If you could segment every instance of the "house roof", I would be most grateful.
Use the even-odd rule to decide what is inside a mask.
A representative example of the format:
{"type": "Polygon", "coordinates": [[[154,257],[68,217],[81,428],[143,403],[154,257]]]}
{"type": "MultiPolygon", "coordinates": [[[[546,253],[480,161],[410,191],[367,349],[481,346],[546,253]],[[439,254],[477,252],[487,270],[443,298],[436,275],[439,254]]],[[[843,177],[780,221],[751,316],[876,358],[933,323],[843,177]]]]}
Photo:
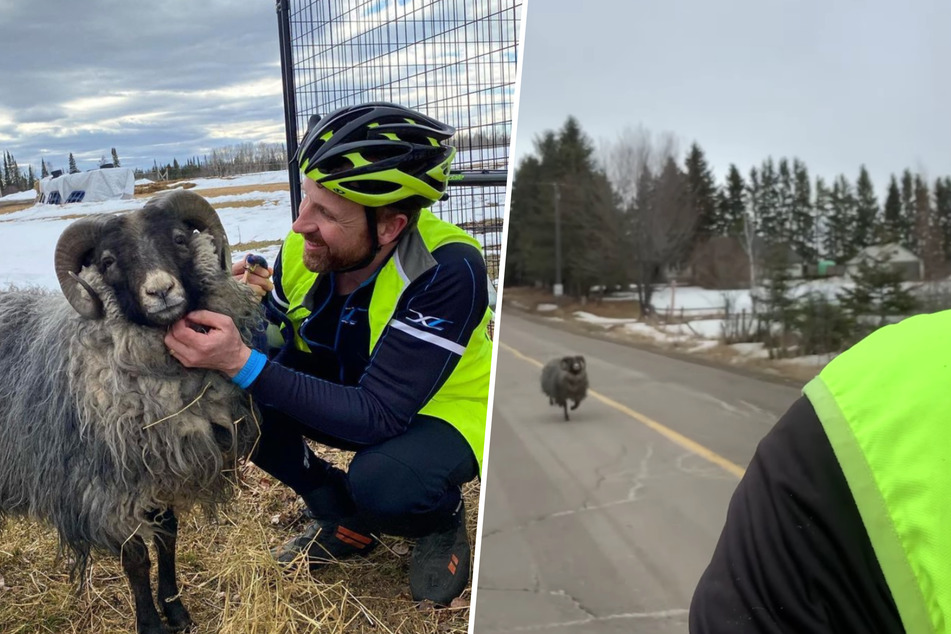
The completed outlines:
{"type": "Polygon", "coordinates": [[[854,257],[846,263],[850,265],[856,265],[864,259],[872,259],[877,261],[900,262],[918,262],[919,258],[911,251],[897,243],[890,243],[881,245],[871,245],[863,249],[854,257]]]}

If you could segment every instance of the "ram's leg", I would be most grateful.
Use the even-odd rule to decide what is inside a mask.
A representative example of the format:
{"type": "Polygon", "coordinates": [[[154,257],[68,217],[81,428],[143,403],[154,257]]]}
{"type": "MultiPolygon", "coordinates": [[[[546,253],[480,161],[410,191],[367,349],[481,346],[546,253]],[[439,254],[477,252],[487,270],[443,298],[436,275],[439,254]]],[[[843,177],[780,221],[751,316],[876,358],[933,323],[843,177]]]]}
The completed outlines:
{"type": "Polygon", "coordinates": [[[172,631],[179,632],[187,630],[194,624],[181,600],[177,583],[176,562],[176,551],[178,523],[173,511],[169,508],[160,517],[160,529],[154,539],[158,557],[158,601],[172,631]]]}
{"type": "Polygon", "coordinates": [[[580,404],[580,400],[576,400],[575,402],[574,400],[572,407],[569,409],[573,410],[577,409],[577,408],[580,404]]]}
{"type": "Polygon", "coordinates": [[[133,536],[123,544],[121,551],[122,566],[127,577],[132,591],[135,605],[136,623],[136,634],[169,634],[169,631],[162,622],[154,603],[149,577],[150,563],[148,552],[144,541],[139,536],[133,536]]]}
{"type": "Polygon", "coordinates": [[[566,400],[562,402],[563,409],[564,411],[564,415],[565,421],[569,421],[568,406],[567,398],[566,400]]]}

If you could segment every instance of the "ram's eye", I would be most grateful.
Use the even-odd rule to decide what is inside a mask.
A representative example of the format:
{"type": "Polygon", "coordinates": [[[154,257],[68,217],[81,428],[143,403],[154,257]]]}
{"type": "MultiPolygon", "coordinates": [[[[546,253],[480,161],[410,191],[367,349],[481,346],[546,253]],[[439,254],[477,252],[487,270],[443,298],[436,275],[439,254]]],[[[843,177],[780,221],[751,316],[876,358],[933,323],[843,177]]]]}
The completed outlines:
{"type": "Polygon", "coordinates": [[[110,256],[104,256],[100,262],[101,267],[105,270],[111,267],[116,261],[114,257],[110,256]]]}
{"type": "Polygon", "coordinates": [[[180,245],[184,245],[187,243],[187,239],[185,235],[181,234],[176,234],[173,239],[174,239],[175,244],[180,245]]]}

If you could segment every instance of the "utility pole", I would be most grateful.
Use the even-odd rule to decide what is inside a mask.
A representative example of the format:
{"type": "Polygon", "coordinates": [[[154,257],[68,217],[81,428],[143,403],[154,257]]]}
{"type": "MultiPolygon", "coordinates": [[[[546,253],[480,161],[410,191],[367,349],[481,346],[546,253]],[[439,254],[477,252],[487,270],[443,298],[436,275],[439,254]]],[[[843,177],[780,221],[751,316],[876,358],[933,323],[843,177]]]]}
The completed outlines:
{"type": "Polygon", "coordinates": [[[560,193],[557,181],[551,183],[554,193],[555,238],[555,280],[553,290],[553,296],[558,297],[563,295],[562,273],[561,252],[561,238],[560,215],[559,203],[560,193]]]}

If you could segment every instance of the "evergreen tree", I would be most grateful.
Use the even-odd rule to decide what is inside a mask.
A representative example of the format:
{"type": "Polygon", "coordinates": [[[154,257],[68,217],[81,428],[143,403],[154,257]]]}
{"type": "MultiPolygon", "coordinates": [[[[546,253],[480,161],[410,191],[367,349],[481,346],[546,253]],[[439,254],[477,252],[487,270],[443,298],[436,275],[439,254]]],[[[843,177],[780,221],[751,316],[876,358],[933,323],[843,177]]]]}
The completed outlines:
{"type": "Polygon", "coordinates": [[[904,217],[902,211],[902,199],[896,178],[892,174],[884,206],[882,227],[878,241],[884,244],[896,242],[905,246],[909,246],[904,242],[907,232],[904,228],[904,217]]]}
{"type": "Polygon", "coordinates": [[[791,242],[797,253],[806,261],[814,261],[817,255],[815,243],[815,227],[813,216],[810,181],[807,169],[804,163],[798,159],[794,159],[793,166],[794,188],[794,194],[791,212],[791,242]]]}
{"type": "Polygon", "coordinates": [[[794,195],[793,177],[788,160],[784,157],[779,160],[777,174],[777,219],[776,228],[777,234],[775,242],[781,244],[787,244],[794,241],[792,221],[795,193],[794,195]]]}
{"type": "Polygon", "coordinates": [[[41,178],[45,178],[49,176],[49,170],[47,164],[45,163],[45,159],[41,158],[41,178]]]}
{"type": "Polygon", "coordinates": [[[832,259],[841,264],[853,257],[856,252],[854,240],[855,214],[855,201],[850,184],[844,175],[840,175],[835,181],[831,192],[829,212],[826,222],[825,249],[828,256],[832,259]]]}
{"type": "Polygon", "coordinates": [[[951,261],[951,177],[937,178],[934,186],[935,196],[935,214],[937,223],[940,230],[943,260],[947,262],[951,261]]]}
{"type": "Polygon", "coordinates": [[[940,233],[934,219],[934,215],[928,183],[919,175],[914,176],[914,186],[915,196],[914,201],[916,213],[915,220],[915,232],[919,258],[923,260],[926,279],[933,279],[942,269],[943,262],[940,233]]]}
{"type": "Polygon", "coordinates": [[[709,167],[704,154],[698,144],[694,142],[686,159],[685,166],[688,186],[698,213],[698,221],[696,233],[697,242],[717,234],[719,226],[723,224],[718,217],[718,207],[716,203],[716,196],[717,190],[712,172],[709,167]]]}
{"type": "Polygon", "coordinates": [[[68,159],[68,163],[69,173],[76,173],[79,171],[74,157],[70,151],[68,159]]]}
{"type": "Polygon", "coordinates": [[[857,274],[852,276],[854,287],[843,287],[838,294],[839,302],[852,319],[854,341],[858,341],[874,330],[896,319],[911,314],[917,307],[917,302],[913,295],[903,285],[903,275],[899,269],[891,266],[887,258],[876,260],[865,257],[859,264],[857,274]]]}
{"type": "MultiPolygon", "coordinates": [[[[556,203],[561,226],[562,280],[566,293],[577,297],[586,295],[592,285],[619,283],[624,279],[625,265],[621,258],[623,240],[630,234],[622,224],[612,189],[605,176],[596,168],[591,144],[574,118],[569,118],[559,132],[547,131],[535,140],[535,154],[523,160],[517,168],[513,182],[505,278],[515,284],[541,282],[550,286],[555,280],[555,253],[554,226],[556,203]]],[[[631,247],[626,244],[622,251],[630,253],[631,247]]]]}
{"type": "Polygon", "coordinates": [[[857,251],[872,244],[873,238],[878,222],[879,209],[873,186],[866,168],[863,164],[856,184],[855,203],[855,222],[852,245],[854,250],[857,251]]]}
{"type": "Polygon", "coordinates": [[[13,185],[12,179],[12,174],[10,164],[10,154],[5,151],[4,154],[4,161],[2,177],[2,183],[5,188],[13,185]]]}
{"type": "Polygon", "coordinates": [[[779,201],[778,175],[772,157],[764,161],[759,174],[759,189],[757,215],[758,233],[767,243],[773,244],[782,240],[783,235],[782,228],[782,221],[780,217],[779,201]]]}
{"type": "Polygon", "coordinates": [[[35,185],[36,178],[34,169],[31,163],[28,168],[27,183],[27,189],[33,189],[35,185]]]}
{"type": "Polygon", "coordinates": [[[120,162],[117,153],[116,149],[113,147],[111,150],[112,160],[113,166],[117,168],[120,167],[120,162]]]}
{"type": "Polygon", "coordinates": [[[790,356],[788,347],[792,343],[790,336],[794,328],[797,309],[797,302],[794,292],[795,284],[790,272],[789,251],[784,244],[767,247],[767,252],[764,257],[763,287],[757,294],[759,330],[767,348],[770,358],[784,358],[790,356]]]}
{"type": "Polygon", "coordinates": [[[743,229],[743,225],[746,209],[745,197],[746,193],[746,188],[743,178],[735,164],[731,164],[728,173],[725,187],[722,193],[720,206],[718,234],[726,236],[741,236],[743,229]]]}

